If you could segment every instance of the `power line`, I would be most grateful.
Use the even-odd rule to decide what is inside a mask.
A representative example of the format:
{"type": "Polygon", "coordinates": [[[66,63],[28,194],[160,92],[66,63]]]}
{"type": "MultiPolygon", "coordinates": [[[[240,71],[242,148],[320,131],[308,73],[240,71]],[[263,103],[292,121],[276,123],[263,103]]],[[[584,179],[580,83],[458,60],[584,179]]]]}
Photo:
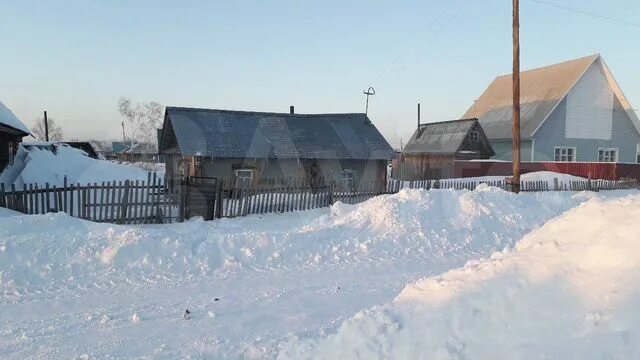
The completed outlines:
{"type": "Polygon", "coordinates": [[[577,8],[570,7],[563,5],[548,2],[540,0],[529,0],[531,1],[540,4],[580,14],[597,18],[619,23],[631,26],[640,27],[640,23],[632,22],[600,14],[577,8]]]}

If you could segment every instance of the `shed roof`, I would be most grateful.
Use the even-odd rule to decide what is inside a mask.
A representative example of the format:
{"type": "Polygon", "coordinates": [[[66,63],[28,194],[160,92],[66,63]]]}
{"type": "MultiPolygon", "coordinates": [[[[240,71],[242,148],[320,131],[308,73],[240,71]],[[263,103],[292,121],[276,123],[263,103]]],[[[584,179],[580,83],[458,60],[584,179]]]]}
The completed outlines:
{"type": "Polygon", "coordinates": [[[10,109],[8,109],[0,100],[0,124],[9,127],[18,131],[26,135],[30,135],[31,133],[28,127],[13,114],[10,109]]]}
{"type": "MultiPolygon", "coordinates": [[[[521,137],[530,138],[540,125],[564,98],[591,65],[601,57],[598,54],[527,71],[521,72],[521,137]]],[[[475,103],[463,116],[463,118],[477,117],[489,139],[510,139],[512,135],[512,74],[507,74],[496,78],[475,103]]]]}
{"type": "Polygon", "coordinates": [[[165,114],[164,130],[160,147],[161,152],[168,149],[167,137],[174,133],[179,152],[183,155],[228,158],[291,158],[324,159],[391,159],[393,155],[392,148],[365,114],[292,114],[167,107],[165,114]]]}
{"type": "Polygon", "coordinates": [[[478,121],[478,119],[473,118],[469,119],[454,120],[422,124],[414,133],[401,152],[408,154],[426,153],[441,154],[455,154],[458,150],[468,133],[478,121]]]}
{"type": "Polygon", "coordinates": [[[130,142],[112,142],[112,152],[116,154],[121,154],[125,152],[130,148],[131,144],[130,142]]]}

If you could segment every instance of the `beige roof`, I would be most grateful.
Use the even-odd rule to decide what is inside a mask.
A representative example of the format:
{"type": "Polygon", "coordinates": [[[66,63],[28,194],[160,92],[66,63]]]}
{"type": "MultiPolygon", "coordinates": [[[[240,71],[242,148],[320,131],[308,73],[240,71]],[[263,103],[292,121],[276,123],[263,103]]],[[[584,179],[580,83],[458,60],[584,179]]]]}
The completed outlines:
{"type": "MultiPolygon", "coordinates": [[[[597,54],[586,57],[532,70],[521,72],[521,138],[530,138],[541,124],[556,107],[593,63],[601,57],[597,54]]],[[[478,118],[489,139],[507,139],[512,137],[512,75],[508,74],[495,79],[471,108],[461,118],[478,118]]]]}

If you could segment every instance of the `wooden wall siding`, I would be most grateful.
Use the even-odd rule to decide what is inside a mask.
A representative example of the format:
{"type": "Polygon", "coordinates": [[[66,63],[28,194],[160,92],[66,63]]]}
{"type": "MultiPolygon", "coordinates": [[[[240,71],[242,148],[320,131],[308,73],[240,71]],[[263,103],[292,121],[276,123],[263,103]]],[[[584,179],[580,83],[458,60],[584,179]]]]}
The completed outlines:
{"type": "Polygon", "coordinates": [[[449,178],[453,176],[455,162],[455,158],[453,154],[449,155],[437,155],[423,154],[421,155],[403,155],[403,161],[401,160],[396,167],[398,167],[397,171],[402,173],[402,180],[414,180],[438,178],[449,178]]]}

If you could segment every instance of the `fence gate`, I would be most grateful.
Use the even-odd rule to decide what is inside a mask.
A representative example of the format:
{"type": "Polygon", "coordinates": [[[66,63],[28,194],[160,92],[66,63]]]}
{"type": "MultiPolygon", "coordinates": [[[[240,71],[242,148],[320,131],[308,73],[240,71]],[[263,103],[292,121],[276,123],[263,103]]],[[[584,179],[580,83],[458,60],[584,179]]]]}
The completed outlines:
{"type": "Polygon", "coordinates": [[[183,203],[185,208],[184,213],[187,219],[196,216],[200,216],[207,220],[213,220],[217,214],[215,210],[217,194],[219,194],[221,185],[217,178],[207,177],[201,177],[191,176],[187,178],[185,193],[186,191],[185,198],[183,203]]]}

